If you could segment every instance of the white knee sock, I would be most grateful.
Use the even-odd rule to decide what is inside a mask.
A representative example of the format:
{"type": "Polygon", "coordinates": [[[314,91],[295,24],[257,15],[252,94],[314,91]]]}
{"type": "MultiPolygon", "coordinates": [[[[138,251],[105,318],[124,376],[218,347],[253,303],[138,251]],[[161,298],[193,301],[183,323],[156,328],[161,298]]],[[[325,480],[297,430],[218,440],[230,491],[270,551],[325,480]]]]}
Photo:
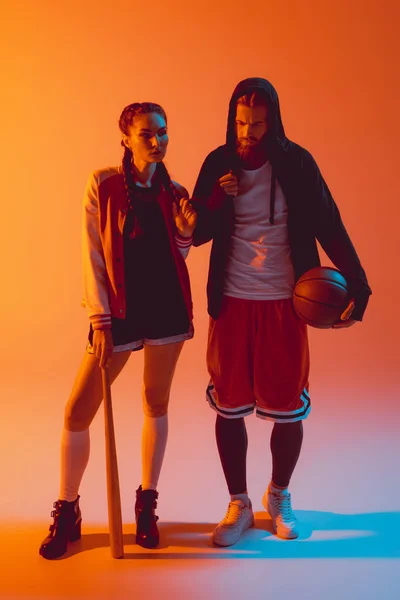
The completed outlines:
{"type": "Polygon", "coordinates": [[[144,420],[142,434],[142,489],[156,489],[158,482],[164,457],[168,434],[168,413],[163,416],[154,418],[144,415],[144,420]]]}
{"type": "Polygon", "coordinates": [[[81,481],[89,459],[90,449],[90,442],[89,429],[79,432],[72,432],[65,429],[63,431],[61,445],[61,466],[60,489],[59,500],[74,501],[77,497],[81,481]]]}

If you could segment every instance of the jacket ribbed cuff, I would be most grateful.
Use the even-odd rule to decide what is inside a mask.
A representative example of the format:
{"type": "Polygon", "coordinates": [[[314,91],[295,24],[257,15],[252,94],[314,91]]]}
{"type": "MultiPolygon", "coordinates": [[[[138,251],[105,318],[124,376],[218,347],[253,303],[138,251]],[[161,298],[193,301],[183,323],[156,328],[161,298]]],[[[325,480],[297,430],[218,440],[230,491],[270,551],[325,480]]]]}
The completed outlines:
{"type": "Polygon", "coordinates": [[[175,235],[176,242],[178,247],[181,248],[187,248],[191,246],[193,242],[193,234],[189,237],[185,237],[181,236],[178,232],[175,235]]]}
{"type": "Polygon", "coordinates": [[[111,329],[111,314],[101,314],[99,315],[94,315],[90,317],[90,322],[94,331],[95,330],[111,329]]]}

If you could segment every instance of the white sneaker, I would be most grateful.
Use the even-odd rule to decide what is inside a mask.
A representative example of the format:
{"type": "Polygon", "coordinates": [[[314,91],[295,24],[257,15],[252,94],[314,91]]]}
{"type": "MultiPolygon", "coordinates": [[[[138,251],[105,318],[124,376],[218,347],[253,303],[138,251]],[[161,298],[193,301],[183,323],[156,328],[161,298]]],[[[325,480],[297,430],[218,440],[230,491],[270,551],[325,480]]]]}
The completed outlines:
{"type": "Polygon", "coordinates": [[[254,517],[251,502],[248,506],[239,499],[230,502],[224,519],[218,524],[213,533],[212,540],[215,545],[222,546],[229,546],[235,544],[246,530],[253,526],[254,522],[254,517]]]}
{"type": "Polygon", "coordinates": [[[299,533],[296,519],[292,511],[291,502],[291,494],[286,490],[280,493],[272,493],[269,486],[263,497],[262,502],[265,509],[269,514],[272,520],[273,529],[277,536],[284,539],[294,539],[298,537],[299,533]]]}

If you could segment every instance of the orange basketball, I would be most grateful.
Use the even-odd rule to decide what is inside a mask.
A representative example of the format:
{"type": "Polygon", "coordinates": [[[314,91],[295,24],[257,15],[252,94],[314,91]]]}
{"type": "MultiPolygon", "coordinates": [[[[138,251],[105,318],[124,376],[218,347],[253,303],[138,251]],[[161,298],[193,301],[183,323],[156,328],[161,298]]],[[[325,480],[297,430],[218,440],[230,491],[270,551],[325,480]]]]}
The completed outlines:
{"type": "Polygon", "coordinates": [[[339,320],[341,315],[347,306],[349,301],[349,294],[346,280],[339,270],[329,267],[317,267],[308,271],[300,277],[295,286],[293,293],[293,302],[295,310],[298,316],[309,325],[318,328],[331,328],[333,324],[339,320]]]}

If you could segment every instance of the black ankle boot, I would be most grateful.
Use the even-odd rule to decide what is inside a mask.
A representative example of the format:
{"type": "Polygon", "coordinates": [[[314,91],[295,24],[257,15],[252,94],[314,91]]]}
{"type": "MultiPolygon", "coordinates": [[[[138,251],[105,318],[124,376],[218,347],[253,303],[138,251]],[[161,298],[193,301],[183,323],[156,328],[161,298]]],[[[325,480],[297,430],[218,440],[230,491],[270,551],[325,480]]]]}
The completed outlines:
{"type": "Polygon", "coordinates": [[[159,517],[155,515],[155,510],[157,507],[158,492],[154,490],[142,490],[141,485],[136,491],[135,515],[137,528],[136,533],[136,543],[141,546],[147,548],[155,548],[159,542],[159,533],[157,523],[159,517]]]}
{"type": "Polygon", "coordinates": [[[68,541],[72,542],[78,540],[81,536],[81,513],[79,505],[79,501],[80,495],[76,500],[71,502],[59,500],[53,503],[54,510],[50,513],[54,520],[49,528],[50,533],[42,543],[39,550],[39,554],[47,559],[54,559],[63,555],[66,551],[68,541]]]}

